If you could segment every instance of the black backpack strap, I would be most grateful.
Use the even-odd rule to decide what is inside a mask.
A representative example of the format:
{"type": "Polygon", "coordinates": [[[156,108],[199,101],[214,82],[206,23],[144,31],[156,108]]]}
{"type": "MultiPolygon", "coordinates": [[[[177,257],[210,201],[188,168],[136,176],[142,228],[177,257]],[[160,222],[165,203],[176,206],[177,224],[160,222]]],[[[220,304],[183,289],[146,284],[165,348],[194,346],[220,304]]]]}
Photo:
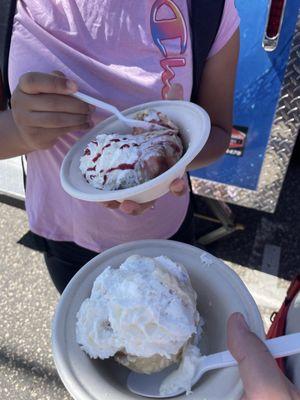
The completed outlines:
{"type": "MultiPolygon", "coordinates": [[[[191,98],[191,101],[196,103],[197,101],[201,79],[205,63],[211,48],[216,38],[223,14],[225,2],[225,0],[191,0],[190,17],[192,41],[193,59],[193,86],[191,98]]],[[[194,210],[196,210],[196,202],[193,194],[191,178],[189,173],[187,173],[190,188],[191,200],[194,210]]]]}
{"type": "Polygon", "coordinates": [[[202,74],[207,57],[217,35],[223,14],[225,0],[191,0],[191,14],[190,18],[191,22],[192,42],[193,54],[193,87],[191,101],[196,102],[197,98],[202,74]]]}
{"type": "Polygon", "coordinates": [[[13,25],[13,21],[15,13],[16,5],[16,0],[0,0],[0,66],[1,74],[0,85],[2,82],[1,95],[1,100],[0,109],[6,109],[9,103],[10,95],[8,80],[8,61],[10,45],[13,25]]]}

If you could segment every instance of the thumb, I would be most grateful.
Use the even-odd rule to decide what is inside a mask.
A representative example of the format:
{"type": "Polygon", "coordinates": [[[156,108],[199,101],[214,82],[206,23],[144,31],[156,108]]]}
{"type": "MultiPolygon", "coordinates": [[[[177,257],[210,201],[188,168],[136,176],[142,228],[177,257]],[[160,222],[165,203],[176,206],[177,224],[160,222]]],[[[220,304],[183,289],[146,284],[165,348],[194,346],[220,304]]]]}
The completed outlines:
{"type": "Polygon", "coordinates": [[[242,314],[236,313],[229,318],[227,327],[228,347],[233,356],[238,361],[241,379],[242,379],[247,400],[257,399],[264,400],[282,400],[291,398],[286,385],[286,379],[278,367],[274,359],[263,342],[253,333],[250,330],[242,314]]]}

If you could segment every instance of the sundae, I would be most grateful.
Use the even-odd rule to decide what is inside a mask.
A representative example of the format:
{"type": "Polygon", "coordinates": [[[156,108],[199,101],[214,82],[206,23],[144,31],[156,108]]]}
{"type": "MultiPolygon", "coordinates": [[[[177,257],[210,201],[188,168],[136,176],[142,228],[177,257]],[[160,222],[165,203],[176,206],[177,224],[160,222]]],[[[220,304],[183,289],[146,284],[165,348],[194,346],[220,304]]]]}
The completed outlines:
{"type": "Polygon", "coordinates": [[[113,356],[116,361],[137,372],[150,374],[161,370],[181,360],[183,354],[197,336],[200,317],[196,307],[196,294],[192,287],[188,274],[184,267],[165,256],[161,256],[153,258],[136,255],[128,257],[118,268],[107,267],[95,280],[90,297],[84,300],[77,314],[76,333],[77,341],[83,350],[92,358],[106,359],[113,356]]]}
{"type": "Polygon", "coordinates": [[[160,130],[155,130],[155,125],[153,130],[146,131],[140,128],[134,128],[132,133],[125,134],[120,133],[100,134],[88,144],[80,161],[80,169],[86,181],[95,188],[108,191],[129,188],[143,183],[156,177],[170,168],[183,156],[183,146],[178,127],[162,113],[154,110],[145,110],[136,115],[136,120],[142,120],[158,125],[162,126],[166,129],[160,130]]]}

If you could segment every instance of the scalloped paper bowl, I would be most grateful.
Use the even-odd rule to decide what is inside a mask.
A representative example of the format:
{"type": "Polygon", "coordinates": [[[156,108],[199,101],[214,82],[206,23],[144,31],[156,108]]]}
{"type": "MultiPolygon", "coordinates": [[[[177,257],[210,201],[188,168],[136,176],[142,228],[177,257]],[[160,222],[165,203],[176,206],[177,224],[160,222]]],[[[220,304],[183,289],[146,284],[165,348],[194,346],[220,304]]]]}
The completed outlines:
{"type": "Polygon", "coordinates": [[[198,154],[204,146],[209,136],[211,124],[208,114],[200,107],[190,102],[182,101],[155,101],[133,107],[124,111],[124,115],[132,117],[138,112],[142,110],[151,108],[165,113],[179,127],[184,142],[185,152],[178,162],[168,170],[157,177],[144,183],[131,188],[112,191],[106,191],[97,189],[90,185],[84,178],[79,168],[80,162],[84,149],[88,143],[101,133],[110,133],[114,132],[125,133],[130,130],[114,116],[102,121],[75,143],[65,157],[61,166],[60,177],[62,186],[67,193],[73,197],[82,200],[98,202],[110,201],[115,200],[121,202],[125,200],[131,200],[142,203],[157,199],[168,192],[171,182],[177,178],[183,176],[188,165],[198,154]]]}

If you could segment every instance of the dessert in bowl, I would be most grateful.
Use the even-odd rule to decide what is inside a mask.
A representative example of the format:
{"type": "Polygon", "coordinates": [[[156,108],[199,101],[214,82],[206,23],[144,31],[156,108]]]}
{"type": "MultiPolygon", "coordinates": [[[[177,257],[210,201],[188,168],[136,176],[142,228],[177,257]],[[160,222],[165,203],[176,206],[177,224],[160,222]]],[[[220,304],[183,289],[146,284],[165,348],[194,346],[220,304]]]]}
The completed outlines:
{"type": "Polygon", "coordinates": [[[101,202],[115,200],[119,201],[132,200],[141,203],[153,200],[167,193],[172,182],[177,178],[183,176],[187,167],[203,148],[208,138],[210,130],[210,121],[206,112],[200,107],[192,103],[183,101],[156,101],[133,107],[123,112],[126,116],[137,119],[153,120],[157,124],[163,125],[164,130],[143,132],[139,130],[128,128],[114,116],[109,118],[97,125],[76,142],[67,154],[62,164],[60,176],[63,189],[72,196],[81,200],[101,202]]]}
{"type": "Polygon", "coordinates": [[[139,128],[133,128],[132,133],[122,134],[120,133],[100,134],[87,145],[80,160],[80,169],[86,181],[96,189],[107,191],[130,188],[146,182],[158,176],[176,164],[183,154],[183,145],[180,135],[179,128],[162,113],[155,110],[144,110],[136,114],[135,119],[142,120],[152,123],[152,127],[149,131],[139,128]],[[161,127],[164,129],[158,129],[155,127],[161,127]]]}
{"type": "Polygon", "coordinates": [[[191,341],[198,333],[198,327],[200,320],[196,305],[197,294],[193,289],[187,272],[184,266],[172,261],[169,257],[161,256],[152,258],[138,255],[131,255],[117,268],[107,267],[95,280],[90,297],[84,300],[77,315],[76,333],[77,341],[81,347],[90,357],[104,359],[112,357],[121,364],[136,372],[149,374],[157,372],[181,360],[182,355],[191,341]]]}

